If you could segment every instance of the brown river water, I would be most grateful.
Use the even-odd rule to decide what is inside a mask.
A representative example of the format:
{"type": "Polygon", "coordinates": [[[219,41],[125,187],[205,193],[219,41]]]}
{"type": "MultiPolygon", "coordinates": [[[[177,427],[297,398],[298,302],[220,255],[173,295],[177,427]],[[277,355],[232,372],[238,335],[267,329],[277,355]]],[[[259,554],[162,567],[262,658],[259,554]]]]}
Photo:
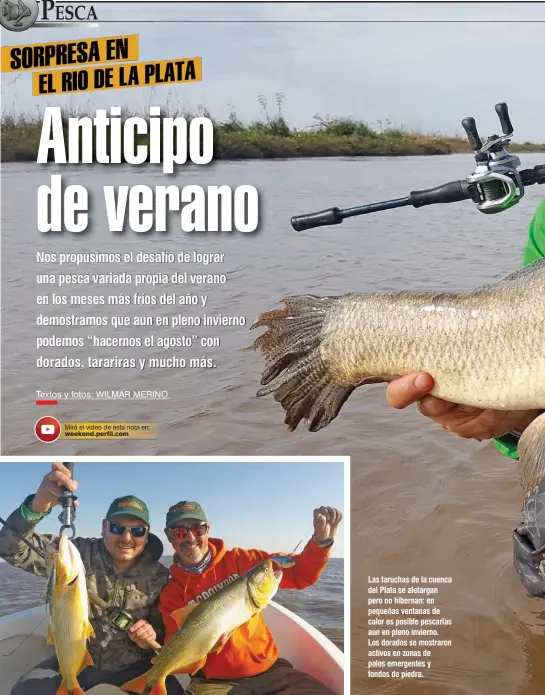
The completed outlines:
{"type": "MultiPolygon", "coordinates": [[[[377,289],[465,289],[496,279],[520,266],[529,220],[544,191],[528,189],[522,204],[500,215],[484,216],[469,203],[385,212],[298,234],[289,225],[290,216],[334,205],[342,207],[406,195],[410,191],[466,176],[473,169],[470,155],[443,157],[344,159],[219,163],[211,170],[184,170],[175,183],[256,185],[262,196],[260,233],[245,235],[137,234],[113,235],[97,220],[90,234],[41,238],[35,227],[35,191],[47,176],[33,164],[5,165],[2,196],[2,399],[2,454],[7,455],[136,455],[350,455],[352,462],[351,513],[351,642],[353,691],[386,695],[542,695],[545,690],[545,603],[526,596],[511,566],[512,530],[516,525],[522,500],[513,462],[502,457],[491,444],[461,440],[428,422],[414,409],[399,413],[386,406],[383,385],[356,390],[336,421],[319,433],[286,432],[281,408],[271,398],[255,399],[263,364],[249,347],[254,336],[247,328],[258,312],[274,307],[284,295],[302,293],[330,294],[377,289]],[[36,251],[123,251],[184,250],[226,253],[221,271],[229,275],[226,285],[206,287],[210,308],[249,319],[246,327],[222,329],[216,369],[179,373],[81,370],[52,376],[32,366],[37,355],[36,338],[44,332],[36,327],[36,251]],[[431,666],[421,679],[392,680],[368,678],[368,576],[452,576],[452,584],[440,586],[436,604],[453,625],[441,628],[441,638],[452,640],[452,646],[432,648],[431,666]],[[49,414],[65,420],[159,421],[158,441],[59,441],[46,446],[37,441],[32,430],[38,416],[49,414]],[[34,407],[35,389],[167,389],[169,401],[65,403],[52,409],[34,407]]],[[[62,169],[67,183],[84,183],[92,193],[94,209],[100,210],[100,186],[143,183],[152,186],[167,182],[152,170],[103,172],[62,169]]],[[[525,168],[543,162],[544,155],[523,155],[525,168]]],[[[118,335],[142,335],[143,328],[128,328],[118,335]]],[[[104,272],[121,268],[102,266],[104,272]]]]}

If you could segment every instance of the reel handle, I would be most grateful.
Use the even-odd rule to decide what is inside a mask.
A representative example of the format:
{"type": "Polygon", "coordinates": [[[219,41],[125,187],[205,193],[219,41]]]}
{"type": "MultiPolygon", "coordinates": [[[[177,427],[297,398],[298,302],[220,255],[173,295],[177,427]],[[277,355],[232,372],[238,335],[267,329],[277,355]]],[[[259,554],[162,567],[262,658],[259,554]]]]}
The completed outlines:
{"type": "Polygon", "coordinates": [[[478,133],[475,120],[473,117],[467,117],[462,120],[461,123],[466,133],[470,146],[471,150],[475,152],[480,151],[483,145],[478,133]]]}
{"type": "Polygon", "coordinates": [[[505,135],[509,135],[513,133],[513,127],[509,116],[508,107],[506,103],[502,102],[495,105],[495,110],[499,118],[502,130],[505,135]]]}

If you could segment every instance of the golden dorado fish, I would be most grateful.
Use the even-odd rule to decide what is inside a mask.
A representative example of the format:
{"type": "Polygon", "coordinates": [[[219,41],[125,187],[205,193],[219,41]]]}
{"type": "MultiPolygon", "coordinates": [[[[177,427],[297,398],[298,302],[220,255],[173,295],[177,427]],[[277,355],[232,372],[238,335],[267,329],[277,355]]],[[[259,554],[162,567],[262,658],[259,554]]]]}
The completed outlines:
{"type": "MultiPolygon", "coordinates": [[[[254,347],[267,361],[257,396],[272,394],[286,411],[285,422],[293,432],[303,418],[309,431],[319,431],[335,419],[352,392],[360,385],[390,381],[393,377],[420,371],[429,373],[434,379],[433,395],[451,402],[487,409],[508,410],[545,410],[545,259],[541,259],[495,283],[466,292],[410,291],[355,293],[334,297],[294,296],[284,299],[284,308],[259,314],[251,327],[267,326],[268,330],[255,340],[254,347]]],[[[525,432],[527,442],[532,432],[545,431],[544,418],[538,418],[525,432]]]]}
{"type": "Polygon", "coordinates": [[[55,559],[52,587],[50,597],[50,620],[47,639],[47,644],[54,644],[62,681],[56,695],[85,695],[76,678],[86,666],[94,664],[87,648],[87,638],[96,636],[89,620],[89,606],[85,571],[79,551],[66,536],[61,536],[55,559]]]}
{"type": "Polygon", "coordinates": [[[123,685],[121,690],[147,695],[166,695],[165,678],[172,673],[188,673],[192,675],[204,666],[209,653],[221,650],[236,628],[247,622],[250,635],[257,626],[258,616],[275,594],[282,577],[282,572],[273,570],[272,560],[265,560],[201,603],[193,604],[173,612],[172,616],[178,624],[178,628],[154,660],[153,667],[141,676],[123,685]]]}

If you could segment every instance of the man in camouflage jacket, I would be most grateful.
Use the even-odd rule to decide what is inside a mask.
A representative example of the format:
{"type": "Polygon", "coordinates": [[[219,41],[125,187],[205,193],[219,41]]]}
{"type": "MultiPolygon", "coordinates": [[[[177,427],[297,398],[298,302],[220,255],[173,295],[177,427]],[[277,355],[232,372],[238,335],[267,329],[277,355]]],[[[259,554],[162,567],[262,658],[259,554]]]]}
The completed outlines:
{"type": "MultiPolygon", "coordinates": [[[[110,506],[103,521],[101,538],[75,538],[71,540],[80,553],[86,572],[87,587],[90,598],[90,620],[97,638],[88,640],[88,649],[94,662],[78,676],[80,686],[86,690],[100,683],[106,683],[119,686],[143,673],[151,667],[150,659],[155,655],[148,645],[154,641],[162,642],[164,638],[164,626],[158,608],[158,598],[169,577],[169,571],[160,561],[163,551],[163,545],[157,536],[150,533],[149,512],[144,502],[131,495],[115,499],[110,506]],[[113,613],[112,608],[122,609],[130,613],[136,621],[128,632],[113,629],[105,618],[113,613]]],[[[53,463],[51,472],[46,475],[36,493],[27,497],[21,505],[7,518],[7,525],[0,530],[0,557],[13,566],[39,576],[46,576],[46,563],[39,553],[31,550],[14,531],[27,539],[36,548],[47,556],[47,546],[55,541],[55,536],[37,534],[34,527],[58,504],[62,485],[74,492],[78,485],[63,463],[53,463]]],[[[53,657],[39,664],[20,679],[12,689],[11,695],[55,695],[61,681],[57,659],[53,657]]],[[[167,679],[167,695],[181,695],[183,690],[174,676],[167,679]]]]}

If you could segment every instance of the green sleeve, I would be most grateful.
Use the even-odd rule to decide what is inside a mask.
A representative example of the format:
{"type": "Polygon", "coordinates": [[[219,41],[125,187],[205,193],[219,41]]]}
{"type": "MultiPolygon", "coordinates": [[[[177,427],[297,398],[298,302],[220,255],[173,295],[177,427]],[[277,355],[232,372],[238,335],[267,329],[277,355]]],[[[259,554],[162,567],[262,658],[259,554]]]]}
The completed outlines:
{"type": "Polygon", "coordinates": [[[539,259],[545,256],[545,198],[538,208],[530,224],[528,232],[528,240],[523,259],[523,265],[526,266],[539,259]]]}
{"type": "Polygon", "coordinates": [[[37,534],[34,530],[39,521],[51,513],[51,509],[42,514],[33,513],[30,508],[33,495],[29,495],[24,501],[7,519],[7,524],[0,529],[0,557],[13,566],[34,574],[38,576],[45,576],[48,568],[41,554],[30,549],[12,530],[14,530],[28,540],[40,552],[47,555],[47,548],[56,538],[52,535],[37,534]]]}
{"type": "MultiPolygon", "coordinates": [[[[528,239],[523,258],[523,266],[526,266],[541,258],[545,257],[545,198],[539,206],[531,221],[528,231],[528,239]]],[[[500,438],[494,439],[494,442],[500,453],[513,459],[518,460],[518,452],[517,450],[518,438],[508,434],[500,438]]]]}

